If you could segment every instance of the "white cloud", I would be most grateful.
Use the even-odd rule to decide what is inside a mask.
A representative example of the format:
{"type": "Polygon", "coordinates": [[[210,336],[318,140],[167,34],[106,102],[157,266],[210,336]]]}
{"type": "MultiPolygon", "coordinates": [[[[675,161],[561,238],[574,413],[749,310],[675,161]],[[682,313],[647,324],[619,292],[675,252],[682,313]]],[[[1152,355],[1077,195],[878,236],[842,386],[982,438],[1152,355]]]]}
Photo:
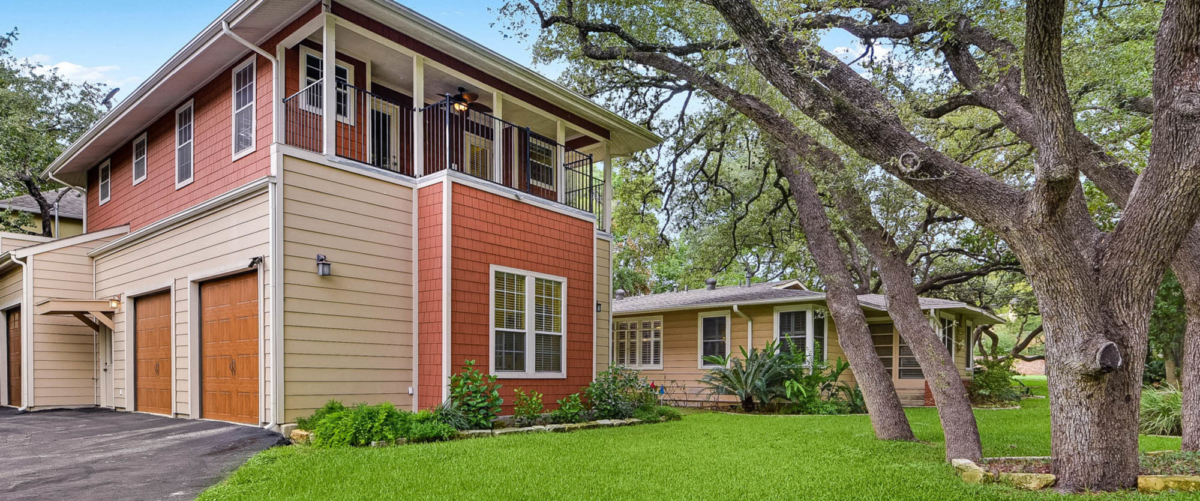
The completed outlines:
{"type": "Polygon", "coordinates": [[[54,58],[43,54],[36,54],[26,58],[29,62],[42,65],[43,71],[56,71],[60,75],[68,80],[81,83],[85,82],[104,85],[111,88],[118,87],[132,86],[141,81],[139,77],[128,75],[118,65],[85,66],[67,61],[52,62],[54,58]]]}

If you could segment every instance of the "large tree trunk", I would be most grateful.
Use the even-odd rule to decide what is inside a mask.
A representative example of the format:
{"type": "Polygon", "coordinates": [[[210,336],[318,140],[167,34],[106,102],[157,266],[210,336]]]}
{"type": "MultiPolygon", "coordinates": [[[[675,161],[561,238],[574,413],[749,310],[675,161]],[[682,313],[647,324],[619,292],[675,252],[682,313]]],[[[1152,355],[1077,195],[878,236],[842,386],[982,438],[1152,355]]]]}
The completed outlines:
{"type": "Polygon", "coordinates": [[[1181,449],[1185,451],[1200,451],[1200,294],[1191,295],[1185,287],[1186,311],[1187,315],[1181,367],[1182,413],[1182,440],[1181,449]]]}
{"type": "Polygon", "coordinates": [[[794,153],[781,151],[775,155],[782,171],[789,181],[792,196],[796,203],[798,217],[805,233],[807,244],[826,287],[827,304],[838,331],[839,343],[847,357],[867,406],[876,437],[885,440],[916,440],[894,387],[890,372],[884,368],[875,350],[866,320],[858,299],[844,254],[833,232],[811,176],[796,164],[794,153]]]}
{"type": "Polygon", "coordinates": [[[877,265],[888,300],[888,312],[899,334],[911,348],[925,376],[935,400],[945,437],[945,452],[947,460],[959,459],[980,460],[982,456],[980,436],[969,398],[953,359],[921,308],[913,282],[912,269],[907,263],[907,258],[874,217],[864,199],[851,187],[840,185],[834,188],[836,204],[877,265]]]}

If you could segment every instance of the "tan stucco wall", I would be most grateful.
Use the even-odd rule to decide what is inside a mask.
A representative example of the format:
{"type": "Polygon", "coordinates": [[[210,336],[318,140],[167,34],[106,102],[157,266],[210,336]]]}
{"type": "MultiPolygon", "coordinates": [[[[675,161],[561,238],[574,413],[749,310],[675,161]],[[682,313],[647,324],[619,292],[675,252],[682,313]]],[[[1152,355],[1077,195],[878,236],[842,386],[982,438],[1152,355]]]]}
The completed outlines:
{"type": "MultiPolygon", "coordinates": [[[[749,332],[747,320],[732,312],[731,308],[710,308],[660,313],[623,315],[614,316],[614,323],[636,318],[661,317],[663,321],[663,370],[642,370],[645,377],[674,391],[681,400],[696,402],[713,400],[698,380],[707,372],[699,367],[699,313],[728,312],[730,319],[730,354],[741,357],[740,348],[753,346],[762,350],[775,336],[775,305],[753,305],[738,308],[753,322],[752,340],[749,332]]],[[[897,364],[893,363],[893,381],[905,404],[919,405],[923,400],[925,380],[902,380],[897,377],[897,364]]],[[[836,326],[828,316],[828,340],[827,361],[831,366],[837,359],[848,360],[839,342],[836,326]]],[[[964,328],[955,329],[957,342],[955,360],[961,375],[967,378],[964,328]]],[[[880,328],[893,334],[893,353],[897,350],[895,343],[899,339],[885,317],[875,319],[880,328]]],[[[841,381],[854,383],[852,368],[843,373],[841,381]]]]}
{"type": "Polygon", "coordinates": [[[285,423],[307,415],[332,398],[347,404],[390,402],[401,408],[411,408],[413,400],[408,391],[413,383],[413,191],[396,183],[284,156],[283,193],[284,312],[285,337],[284,346],[285,423]],[[316,275],[316,254],[324,254],[332,264],[332,276],[316,275]]]}
{"type": "Polygon", "coordinates": [[[596,369],[597,373],[607,370],[609,365],[610,347],[610,330],[612,278],[611,265],[611,242],[603,238],[596,238],[596,301],[601,304],[601,311],[596,315],[595,349],[596,369]]]}
{"type": "MultiPolygon", "coordinates": [[[[98,374],[95,358],[97,351],[95,331],[75,318],[66,316],[33,315],[29,307],[24,312],[31,319],[24,324],[33,326],[33,406],[39,407],[95,405],[97,401],[97,389],[95,380],[98,374]]],[[[32,305],[47,299],[94,299],[91,258],[86,253],[108,242],[113,238],[104,238],[35,254],[27,258],[31,265],[33,293],[32,305]]]]}
{"type": "MultiPolygon", "coordinates": [[[[131,324],[135,296],[171,289],[174,294],[174,367],[176,416],[199,417],[199,409],[191,409],[189,372],[191,352],[190,341],[196,333],[191,328],[192,309],[189,298],[192,278],[198,279],[213,274],[247,268],[252,257],[265,256],[263,267],[269,266],[269,195],[264,191],[245,199],[216,208],[169,230],[156,234],[130,246],[95,257],[96,298],[104,298],[120,295],[124,302],[115,317],[113,345],[115,404],[119,408],[128,408],[128,398],[133,386],[128,380],[128,347],[132,345],[126,327],[131,324]]],[[[259,416],[263,422],[269,422],[271,406],[271,330],[270,269],[263,269],[259,295],[264,352],[259,354],[262,367],[259,373],[264,391],[261,397],[265,403],[265,412],[259,416]]]]}

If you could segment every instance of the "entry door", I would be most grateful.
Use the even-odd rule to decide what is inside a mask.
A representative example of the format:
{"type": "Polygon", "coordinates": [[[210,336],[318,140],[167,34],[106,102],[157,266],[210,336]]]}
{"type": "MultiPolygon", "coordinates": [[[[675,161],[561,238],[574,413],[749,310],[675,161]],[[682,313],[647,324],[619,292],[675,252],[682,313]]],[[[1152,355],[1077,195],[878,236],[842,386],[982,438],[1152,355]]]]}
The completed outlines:
{"type": "Polygon", "coordinates": [[[397,170],[393,164],[392,147],[392,116],[385,110],[372,109],[371,114],[371,158],[370,163],[374,166],[390,170],[397,170]]]}
{"type": "Polygon", "coordinates": [[[258,312],[257,273],[248,273],[202,283],[200,289],[202,307],[201,316],[201,418],[256,424],[259,424],[258,341],[258,312]]]}
{"type": "Polygon", "coordinates": [[[137,411],[161,414],[171,414],[171,383],[172,371],[171,366],[170,292],[160,293],[135,299],[135,378],[136,398],[135,405],[137,411]]]}
{"type": "Polygon", "coordinates": [[[7,364],[9,405],[16,407],[22,406],[21,379],[21,321],[20,308],[10,310],[6,313],[7,329],[7,351],[8,357],[7,364]]]}

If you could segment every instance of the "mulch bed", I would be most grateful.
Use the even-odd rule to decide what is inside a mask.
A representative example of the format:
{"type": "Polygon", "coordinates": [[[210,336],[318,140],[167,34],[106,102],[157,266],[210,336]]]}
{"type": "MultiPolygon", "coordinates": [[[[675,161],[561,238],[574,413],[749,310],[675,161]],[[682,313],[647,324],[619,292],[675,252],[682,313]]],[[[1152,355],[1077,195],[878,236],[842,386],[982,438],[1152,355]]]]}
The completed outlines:
{"type": "MultiPolygon", "coordinates": [[[[1174,451],[1165,453],[1151,454],[1141,454],[1140,459],[1141,464],[1139,474],[1144,475],[1182,475],[1195,476],[1200,475],[1200,452],[1183,452],[1174,451]]],[[[1052,473],[1050,458],[1012,458],[1010,459],[999,459],[985,460],[979,464],[984,469],[994,473],[1052,473]]]]}

